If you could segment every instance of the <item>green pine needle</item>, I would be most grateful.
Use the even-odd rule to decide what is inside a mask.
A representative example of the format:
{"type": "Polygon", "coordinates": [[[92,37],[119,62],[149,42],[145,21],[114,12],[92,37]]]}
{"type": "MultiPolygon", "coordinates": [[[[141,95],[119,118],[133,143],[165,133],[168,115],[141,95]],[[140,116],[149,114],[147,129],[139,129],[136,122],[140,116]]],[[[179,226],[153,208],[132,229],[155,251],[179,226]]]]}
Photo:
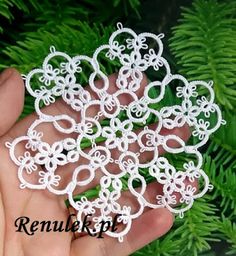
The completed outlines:
{"type": "Polygon", "coordinates": [[[218,102],[227,108],[232,110],[236,105],[236,77],[235,73],[236,67],[236,35],[235,31],[236,21],[235,17],[236,9],[236,4],[234,0],[226,3],[220,3],[215,0],[196,0],[191,8],[183,8],[182,18],[180,19],[180,23],[173,30],[173,35],[170,41],[171,42],[170,47],[180,67],[180,72],[186,75],[191,80],[214,80],[214,88],[218,102]]]}

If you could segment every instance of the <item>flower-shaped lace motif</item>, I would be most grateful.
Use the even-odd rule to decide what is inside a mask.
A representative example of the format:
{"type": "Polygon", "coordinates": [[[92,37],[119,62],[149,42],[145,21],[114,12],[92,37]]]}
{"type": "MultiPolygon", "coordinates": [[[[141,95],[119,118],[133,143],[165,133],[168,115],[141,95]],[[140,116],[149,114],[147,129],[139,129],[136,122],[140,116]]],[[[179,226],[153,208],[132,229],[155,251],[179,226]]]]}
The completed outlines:
{"type": "Polygon", "coordinates": [[[9,149],[11,158],[18,167],[18,175],[21,188],[38,189],[47,189],[51,192],[58,195],[67,195],[70,203],[78,212],[78,221],[86,214],[96,214],[93,218],[95,230],[99,230],[99,222],[113,219],[114,215],[118,214],[117,220],[123,228],[113,232],[108,230],[107,235],[118,238],[120,242],[131,228],[132,221],[140,216],[143,212],[145,207],[154,208],[166,207],[172,212],[183,216],[184,212],[190,209],[195,199],[204,195],[211,186],[207,176],[202,169],[203,158],[198,149],[208,141],[208,137],[224,123],[219,107],[214,103],[214,93],[211,82],[199,81],[190,81],[178,74],[172,74],[169,64],[162,55],[163,49],[162,39],[164,34],[157,35],[150,33],[137,34],[132,30],[119,25],[117,30],[111,36],[108,43],[98,48],[91,57],[80,55],[72,57],[51,47],[49,55],[45,59],[41,68],[34,69],[25,76],[25,84],[28,91],[35,99],[35,109],[38,117],[29,128],[27,134],[15,139],[6,145],[9,149]],[[180,136],[162,133],[162,129],[168,130],[188,125],[193,139],[186,143],[180,136]],[[113,61],[120,64],[115,81],[104,74],[104,66],[99,63],[102,55],[102,60],[113,61]],[[146,176],[150,177],[162,187],[162,193],[153,190],[155,201],[150,201],[144,196],[148,183],[146,176]],[[100,188],[97,198],[88,199],[83,195],[79,201],[73,197],[76,191],[86,191],[91,184],[100,188]],[[182,166],[177,166],[165,156],[160,156],[164,149],[169,155],[182,154],[188,156],[182,166]],[[144,74],[148,69],[165,75],[159,80],[149,82],[143,87],[144,74]],[[167,86],[176,96],[176,102],[163,106],[167,86]],[[61,113],[46,111],[61,96],[61,113]],[[136,209],[131,207],[128,200],[121,199],[128,193],[122,190],[128,190],[135,201],[136,209]],[[202,179],[203,188],[197,192],[193,182],[202,179]],[[87,77],[90,89],[81,84],[83,77],[87,77]],[[50,126],[49,133],[46,137],[45,129],[40,128],[44,125],[50,126]],[[157,120],[155,128],[149,124],[150,120],[157,120]],[[52,144],[47,140],[52,137],[58,138],[52,144]],[[142,157],[148,151],[150,158],[142,157]],[[29,175],[36,175],[36,178],[28,179],[29,175]],[[33,84],[36,80],[38,85],[37,90],[33,84]],[[16,148],[21,144],[20,151],[16,148]],[[124,101],[125,96],[130,101],[124,101]],[[175,207],[178,201],[180,207],[175,207]],[[42,104],[48,108],[41,108],[42,104]],[[26,152],[21,152],[24,147],[26,152]]]}

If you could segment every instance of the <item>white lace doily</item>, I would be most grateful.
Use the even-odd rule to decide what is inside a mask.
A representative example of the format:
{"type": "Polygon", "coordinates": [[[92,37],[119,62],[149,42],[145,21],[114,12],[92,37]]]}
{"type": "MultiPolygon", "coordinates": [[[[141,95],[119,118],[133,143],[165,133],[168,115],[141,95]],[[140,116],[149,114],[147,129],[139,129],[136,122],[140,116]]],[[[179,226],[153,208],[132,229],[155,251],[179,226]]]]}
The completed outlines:
{"type": "Polygon", "coordinates": [[[210,135],[218,129],[224,122],[219,108],[214,102],[214,92],[212,88],[212,82],[196,81],[188,82],[183,76],[171,73],[170,67],[166,59],[162,57],[163,49],[162,39],[164,34],[141,33],[137,35],[132,29],[124,28],[118,23],[118,30],[111,35],[108,44],[100,46],[91,57],[80,55],[72,57],[51,47],[50,53],[45,59],[41,68],[34,69],[24,77],[27,90],[35,99],[35,109],[38,117],[29,128],[27,134],[7,143],[11,158],[18,167],[18,175],[21,188],[38,189],[47,189],[51,192],[58,195],[67,195],[70,203],[78,212],[78,220],[82,219],[85,214],[93,214],[94,227],[90,232],[99,231],[99,221],[104,220],[111,220],[114,215],[121,214],[118,220],[121,225],[120,230],[115,232],[107,231],[107,235],[123,240],[123,236],[130,230],[132,221],[143,213],[145,207],[155,208],[166,207],[172,212],[182,215],[185,211],[191,208],[195,199],[203,196],[211,186],[208,177],[201,168],[203,160],[199,148],[207,142],[210,135]],[[82,187],[86,187],[96,179],[101,188],[98,197],[88,200],[84,195],[79,201],[73,200],[77,190],[83,191],[82,187]],[[45,109],[41,108],[42,104],[48,106],[54,103],[57,97],[61,97],[75,115],[70,115],[68,111],[51,116],[45,109]],[[116,90],[110,93],[111,82],[102,65],[107,59],[119,65],[118,76],[115,82],[116,90]],[[147,182],[142,174],[145,171],[162,186],[162,192],[153,190],[155,200],[149,200],[145,193],[147,186],[147,182]],[[164,156],[159,155],[161,150],[171,154],[181,153],[196,160],[187,161],[181,168],[177,167],[164,156]],[[187,124],[191,131],[191,139],[187,143],[179,136],[173,134],[165,135],[160,130],[181,127],[187,124]],[[45,124],[52,126],[63,138],[51,144],[44,140],[44,135],[40,127],[45,124]],[[158,72],[162,72],[163,78],[158,81],[150,81],[142,90],[141,83],[145,73],[149,69],[158,72]],[[124,180],[138,207],[134,209],[128,202],[122,203],[121,199],[124,188],[124,180]],[[176,93],[176,103],[164,107],[167,87],[171,87],[176,93]],[[78,82],[82,73],[87,74],[87,78],[90,88],[90,92],[78,82]],[[196,191],[192,181],[201,179],[204,185],[202,191],[196,191]],[[157,122],[155,127],[151,129],[147,122],[151,116],[155,116],[157,122]],[[63,172],[69,172],[70,167],[72,175],[69,181],[63,180],[63,172]],[[142,155],[148,152],[152,156],[146,161],[141,161],[142,155]],[[16,154],[19,143],[24,145],[24,152],[20,151],[16,154]],[[83,149],[84,141],[91,143],[91,148],[83,149]],[[131,99],[128,104],[121,103],[124,97],[131,99]],[[134,130],[134,126],[141,124],[145,127],[134,130]],[[106,125],[101,125],[102,118],[107,120],[106,125]],[[97,109],[96,113],[91,114],[91,108],[97,109]],[[34,90],[32,84],[37,85],[38,89],[34,90]],[[178,197],[180,205],[175,207],[178,197]],[[135,183],[139,184],[140,188],[135,188],[135,183]],[[100,83],[95,83],[96,79],[100,79],[100,83]],[[121,113],[126,118],[119,118],[121,113]],[[141,96],[136,92],[143,91],[141,96]],[[103,138],[103,142],[99,142],[99,138],[103,138]],[[62,182],[67,185],[61,187],[62,182]]]}

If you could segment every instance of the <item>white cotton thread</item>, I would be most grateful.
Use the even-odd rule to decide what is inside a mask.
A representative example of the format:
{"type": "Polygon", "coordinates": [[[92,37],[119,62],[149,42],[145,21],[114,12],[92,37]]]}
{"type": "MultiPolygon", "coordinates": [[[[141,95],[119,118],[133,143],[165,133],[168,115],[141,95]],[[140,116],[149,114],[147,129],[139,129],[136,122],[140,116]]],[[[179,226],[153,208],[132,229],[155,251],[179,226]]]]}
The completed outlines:
{"type": "Polygon", "coordinates": [[[99,47],[91,57],[80,55],[71,58],[68,54],[56,50],[54,46],[50,46],[50,53],[44,60],[41,68],[34,69],[26,75],[22,75],[28,92],[35,98],[35,109],[38,117],[29,128],[27,134],[6,143],[11,159],[18,167],[18,175],[21,189],[47,189],[51,192],[58,195],[67,195],[70,203],[78,212],[77,217],[79,222],[84,214],[100,212],[100,217],[94,217],[95,230],[99,231],[99,221],[104,220],[110,220],[112,214],[120,214],[118,221],[124,224],[124,229],[117,233],[108,231],[107,235],[117,238],[121,242],[130,229],[133,221],[141,215],[145,207],[156,208],[165,207],[182,218],[185,211],[191,208],[195,199],[204,195],[208,189],[213,189],[207,176],[202,169],[203,158],[198,149],[208,141],[210,135],[216,131],[225,121],[218,105],[214,103],[213,82],[197,81],[189,81],[181,75],[172,73],[167,60],[162,57],[163,49],[162,39],[164,34],[141,33],[137,35],[134,31],[118,23],[117,30],[111,36],[108,43],[99,47]],[[101,71],[98,57],[100,53],[105,51],[106,58],[118,61],[120,66],[116,82],[117,90],[113,94],[107,93],[110,86],[108,76],[101,71]],[[84,197],[78,202],[74,201],[73,195],[75,188],[87,186],[94,180],[98,169],[105,175],[100,179],[101,189],[97,198],[91,201],[84,197]],[[43,102],[47,107],[55,102],[56,97],[61,97],[70,108],[81,115],[81,122],[77,123],[75,119],[63,113],[55,116],[43,112],[39,105],[43,102]],[[156,194],[156,202],[148,202],[144,195],[148,184],[140,172],[143,167],[147,169],[150,175],[163,186],[163,194],[156,194]],[[176,88],[176,97],[181,103],[163,107],[158,110],[152,108],[150,104],[159,104],[165,96],[166,87],[173,82],[177,82],[183,85],[176,88]],[[161,128],[172,129],[186,125],[191,128],[191,135],[199,140],[193,146],[176,135],[160,135],[161,128]],[[184,153],[195,157],[195,162],[191,160],[184,163],[182,170],[178,170],[164,156],[160,156],[159,151],[160,147],[170,154],[184,153]],[[127,183],[129,190],[139,204],[139,208],[134,213],[129,205],[121,205],[117,202],[121,196],[123,187],[121,178],[128,177],[127,183]],[[42,124],[50,124],[59,132],[68,136],[66,139],[56,141],[50,146],[44,139],[44,135],[41,131],[37,131],[42,124]],[[146,69],[153,69],[156,73],[161,69],[165,69],[165,75],[161,81],[148,81],[142,96],[138,97],[136,93],[140,88],[146,69]],[[71,180],[62,190],[58,188],[62,178],[57,172],[58,168],[67,164],[79,162],[74,170],[71,180]],[[83,70],[83,61],[93,69],[88,78],[90,89],[97,95],[95,100],[90,93],[75,79],[83,70]],[[151,130],[147,125],[147,120],[152,113],[158,120],[155,130],[151,130]],[[37,183],[31,183],[25,179],[25,174],[30,175],[37,172],[39,176],[37,183]],[[18,143],[25,143],[25,153],[19,157],[15,154],[18,143]],[[144,152],[153,152],[152,160],[145,162],[140,162],[140,158],[144,152]],[[191,183],[199,179],[203,179],[204,187],[200,192],[191,183]],[[94,117],[87,116],[88,109],[94,106],[99,106],[99,110],[94,117]],[[132,99],[130,103],[123,106],[120,101],[122,95],[128,94],[132,99]],[[91,149],[85,151],[81,146],[84,139],[91,141],[91,149]],[[145,125],[144,129],[137,134],[134,130],[134,123],[145,125]],[[36,76],[40,84],[39,89],[33,90],[32,83],[36,76]],[[99,123],[100,118],[109,118],[109,125],[103,126],[99,123]],[[202,87],[208,92],[206,96],[199,96],[198,87],[202,87]],[[79,174],[86,170],[89,177],[83,180],[79,180],[79,174]],[[130,151],[130,145],[135,143],[139,146],[139,152],[130,151]],[[111,172],[109,168],[110,164],[116,165],[120,171],[116,173],[111,172]],[[121,120],[117,117],[121,111],[125,112],[128,120],[121,120]],[[176,209],[173,205],[177,203],[176,193],[179,194],[181,207],[176,209]],[[117,159],[112,158],[112,150],[118,150],[120,153],[117,159]],[[101,136],[105,138],[104,146],[95,141],[101,136]],[[140,184],[140,191],[135,190],[133,183],[138,180],[140,184]],[[55,68],[51,63],[59,57],[59,67],[55,68]],[[95,81],[97,77],[101,78],[102,86],[98,87],[95,81]],[[78,165],[81,158],[87,159],[88,164],[78,165]],[[65,121],[71,126],[66,128],[61,126],[60,121],[65,121]],[[208,119],[213,115],[217,116],[214,125],[208,119]],[[126,38],[123,44],[119,44],[119,36],[126,38]],[[169,141],[175,141],[179,147],[172,147],[169,141]],[[148,40],[154,41],[154,47],[149,47],[148,40]],[[149,96],[152,91],[159,92],[159,95],[149,96]],[[190,184],[186,185],[186,178],[190,179],[190,184]],[[39,166],[44,166],[44,171],[40,170],[39,166]],[[76,138],[70,136],[76,133],[76,138]]]}

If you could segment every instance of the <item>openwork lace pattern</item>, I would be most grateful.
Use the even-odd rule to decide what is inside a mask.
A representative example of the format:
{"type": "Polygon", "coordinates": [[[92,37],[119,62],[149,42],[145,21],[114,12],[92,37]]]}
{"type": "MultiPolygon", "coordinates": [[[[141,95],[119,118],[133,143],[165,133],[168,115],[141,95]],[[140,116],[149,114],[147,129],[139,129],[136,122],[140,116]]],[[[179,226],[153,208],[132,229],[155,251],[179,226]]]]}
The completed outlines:
{"type": "Polygon", "coordinates": [[[39,189],[47,189],[51,192],[58,195],[67,195],[70,203],[78,212],[77,217],[79,221],[87,214],[93,214],[94,227],[90,232],[98,232],[100,220],[112,220],[112,216],[119,214],[118,220],[122,228],[117,232],[106,231],[107,235],[118,238],[121,242],[131,227],[132,221],[140,216],[146,207],[153,208],[165,207],[182,217],[184,212],[191,208],[195,199],[201,197],[212,187],[207,176],[202,169],[203,159],[199,150],[208,140],[210,135],[214,132],[224,123],[220,109],[214,102],[214,93],[211,82],[199,81],[189,81],[184,77],[178,74],[172,74],[168,62],[162,55],[163,51],[162,34],[157,35],[150,33],[137,34],[129,28],[125,28],[118,24],[118,29],[111,35],[108,44],[100,46],[91,57],[80,55],[72,57],[51,47],[49,55],[45,59],[41,68],[34,69],[24,77],[27,90],[35,99],[36,119],[29,128],[27,134],[7,143],[11,158],[18,167],[18,175],[20,182],[20,188],[39,189]],[[101,64],[105,59],[119,63],[115,84],[116,90],[111,93],[109,90],[111,83],[101,64]],[[73,198],[76,192],[88,187],[91,183],[100,187],[97,198],[89,199],[84,196],[78,201],[73,198]],[[64,138],[49,144],[44,138],[45,136],[41,128],[43,124],[50,125],[64,138]],[[161,187],[163,191],[154,190],[153,201],[146,194],[148,185],[143,174],[145,170],[161,187]],[[191,138],[186,142],[179,136],[169,133],[162,133],[163,129],[170,130],[188,125],[191,132],[191,138]],[[45,109],[49,108],[55,101],[59,96],[70,111],[57,114],[49,114],[45,109]],[[160,151],[170,154],[186,154],[186,161],[181,167],[177,167],[160,151]],[[150,81],[141,89],[144,73],[147,69],[164,75],[160,80],[150,81]],[[124,184],[136,201],[135,211],[128,202],[122,203],[121,199],[124,188],[124,184]],[[162,102],[167,95],[168,87],[176,92],[176,101],[169,105],[164,106],[162,102]],[[90,90],[80,84],[78,78],[89,67],[90,73],[87,77],[90,90]],[[65,183],[61,170],[66,173],[68,168],[72,168],[71,177],[65,183]],[[151,115],[156,118],[156,126],[151,126],[147,123],[151,115]],[[194,182],[202,179],[203,188],[197,191],[194,182]],[[142,155],[149,152],[151,159],[143,159],[142,155]],[[83,148],[84,141],[90,142],[90,148],[83,148]],[[129,96],[129,102],[125,105],[121,99],[129,96]],[[106,125],[100,125],[103,119],[107,120],[106,125]],[[136,124],[144,126],[134,130],[136,124]],[[38,84],[37,90],[33,88],[32,84],[38,84]],[[91,109],[95,109],[96,113],[91,114],[91,109]],[[120,113],[124,114],[125,118],[120,118],[120,113]],[[95,81],[100,78],[99,84],[95,81]],[[137,94],[142,90],[142,95],[137,94]],[[140,185],[137,189],[135,184],[140,185]]]}

